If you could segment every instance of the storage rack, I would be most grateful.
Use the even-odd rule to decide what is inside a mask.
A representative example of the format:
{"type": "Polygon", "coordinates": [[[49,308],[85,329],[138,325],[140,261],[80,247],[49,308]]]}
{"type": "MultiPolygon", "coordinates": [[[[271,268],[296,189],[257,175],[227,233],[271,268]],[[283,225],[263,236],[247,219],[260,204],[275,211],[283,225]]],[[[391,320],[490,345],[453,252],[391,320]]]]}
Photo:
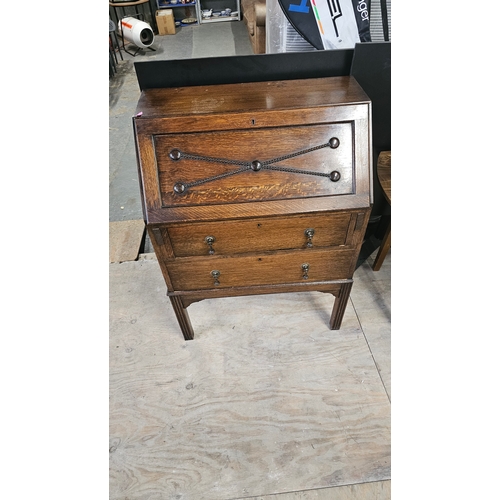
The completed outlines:
{"type": "Polygon", "coordinates": [[[159,9],[172,9],[174,13],[174,18],[176,23],[180,23],[181,26],[194,26],[199,24],[201,17],[199,9],[199,3],[195,0],[191,2],[181,3],[181,0],[174,4],[169,1],[171,0],[156,0],[158,10],[159,9]],[[189,18],[190,17],[197,19],[196,23],[182,23],[183,19],[189,18]],[[193,7],[194,9],[194,16],[193,13],[193,7]]]}
{"type": "Polygon", "coordinates": [[[200,0],[199,11],[199,19],[201,23],[227,22],[228,21],[241,21],[241,11],[240,0],[200,0]],[[203,10],[212,10],[212,15],[207,18],[203,17],[203,10]],[[230,9],[232,15],[225,15],[221,13],[226,9],[230,9]]]}

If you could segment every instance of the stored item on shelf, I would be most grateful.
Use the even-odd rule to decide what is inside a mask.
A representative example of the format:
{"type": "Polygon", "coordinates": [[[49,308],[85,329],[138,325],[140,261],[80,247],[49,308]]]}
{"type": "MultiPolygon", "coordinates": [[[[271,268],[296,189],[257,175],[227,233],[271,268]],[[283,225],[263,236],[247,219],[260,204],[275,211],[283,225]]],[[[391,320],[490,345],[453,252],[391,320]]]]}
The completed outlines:
{"type": "Polygon", "coordinates": [[[156,22],[158,27],[158,31],[159,35],[172,35],[176,33],[175,24],[174,14],[172,9],[162,9],[157,11],[156,12],[156,22]]]}

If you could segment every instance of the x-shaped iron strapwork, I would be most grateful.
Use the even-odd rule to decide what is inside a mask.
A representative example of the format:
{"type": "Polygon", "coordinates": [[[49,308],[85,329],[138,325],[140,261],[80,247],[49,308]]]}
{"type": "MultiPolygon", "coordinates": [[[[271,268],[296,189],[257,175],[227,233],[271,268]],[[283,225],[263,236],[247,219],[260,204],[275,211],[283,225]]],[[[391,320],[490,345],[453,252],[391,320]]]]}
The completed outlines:
{"type": "Polygon", "coordinates": [[[176,182],[173,189],[176,194],[182,194],[189,188],[234,175],[250,170],[256,171],[265,170],[271,170],[324,177],[328,177],[331,181],[336,182],[340,180],[340,173],[335,170],[329,173],[312,172],[307,170],[287,167],[281,167],[273,164],[327,147],[335,149],[339,146],[340,142],[338,138],[332,137],[327,143],[268,160],[262,161],[258,160],[248,161],[224,159],[183,152],[178,149],[172,149],[168,155],[172,160],[177,161],[184,159],[200,160],[215,163],[237,165],[241,167],[236,170],[198,180],[190,183],[180,182],[176,182]]]}

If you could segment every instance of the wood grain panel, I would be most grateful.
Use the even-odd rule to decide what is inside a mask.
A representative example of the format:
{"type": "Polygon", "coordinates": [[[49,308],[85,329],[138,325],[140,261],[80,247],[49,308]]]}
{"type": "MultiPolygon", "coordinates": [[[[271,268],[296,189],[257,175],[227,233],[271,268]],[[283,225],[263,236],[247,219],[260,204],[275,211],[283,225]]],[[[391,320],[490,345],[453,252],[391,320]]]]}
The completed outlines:
{"type": "Polygon", "coordinates": [[[236,203],[225,205],[174,207],[148,210],[148,222],[157,224],[161,223],[176,222],[226,220],[231,220],[236,218],[272,216],[278,214],[314,213],[323,211],[361,209],[370,207],[370,199],[368,194],[364,195],[347,195],[336,197],[322,197],[311,199],[297,199],[251,203],[236,203]]]}
{"type": "Polygon", "coordinates": [[[339,106],[355,103],[367,102],[368,98],[360,86],[352,77],[338,77],[319,78],[312,80],[294,80],[259,82],[202,86],[192,86],[164,89],[149,89],[143,92],[137,106],[137,111],[149,117],[160,116],[173,117],[183,115],[225,113],[238,113],[250,111],[263,111],[271,109],[279,109],[303,107],[316,107],[323,106],[327,103],[334,103],[339,106]]]}
{"type": "Polygon", "coordinates": [[[216,255],[225,255],[265,251],[306,248],[308,241],[305,231],[310,228],[314,229],[314,235],[312,239],[313,248],[330,247],[345,245],[351,216],[349,212],[307,216],[292,216],[285,218],[260,218],[244,221],[230,221],[199,224],[179,224],[169,226],[167,230],[171,241],[174,253],[177,257],[194,256],[208,256],[209,247],[204,239],[208,236],[212,236],[216,239],[212,246],[216,255]]]}
{"type": "Polygon", "coordinates": [[[161,207],[161,202],[160,189],[157,169],[155,168],[156,163],[153,140],[152,136],[137,135],[135,138],[137,155],[138,169],[140,179],[142,203],[146,215],[148,209],[157,209],[161,207]]]}
{"type": "Polygon", "coordinates": [[[250,130],[155,135],[155,150],[163,207],[201,204],[243,202],[316,196],[351,194],[355,192],[353,184],[353,148],[352,123],[334,123],[314,126],[269,128],[250,130]],[[329,174],[336,169],[341,175],[339,182],[332,182],[329,177],[309,176],[301,173],[267,170],[253,171],[231,162],[222,164],[218,162],[187,158],[176,160],[170,158],[169,153],[176,149],[185,153],[238,162],[266,161],[325,144],[333,137],[339,138],[340,144],[336,149],[328,147],[275,163],[278,167],[303,170],[316,173],[329,174]],[[172,189],[177,182],[187,184],[199,182],[209,178],[227,174],[233,172],[239,173],[188,188],[181,196],[172,189]]]}
{"type": "Polygon", "coordinates": [[[226,288],[242,286],[255,286],[302,282],[306,281],[317,282],[351,278],[349,271],[354,253],[354,250],[311,250],[265,253],[250,256],[234,257],[207,257],[179,258],[168,262],[167,267],[174,290],[202,290],[216,288],[226,288]],[[219,285],[214,285],[215,280],[210,273],[215,270],[220,271],[219,285]],[[308,279],[303,279],[302,264],[309,264],[308,279]]]}
{"type": "Polygon", "coordinates": [[[324,105],[314,108],[299,108],[291,106],[277,110],[267,110],[251,112],[231,113],[220,113],[193,115],[178,115],[166,117],[149,117],[143,116],[135,121],[137,132],[143,135],[154,135],[160,133],[178,133],[180,129],[189,132],[206,132],[218,130],[235,130],[249,128],[253,129],[262,128],[348,121],[366,118],[368,111],[368,104],[352,104],[344,106],[337,106],[328,100],[324,105]]]}

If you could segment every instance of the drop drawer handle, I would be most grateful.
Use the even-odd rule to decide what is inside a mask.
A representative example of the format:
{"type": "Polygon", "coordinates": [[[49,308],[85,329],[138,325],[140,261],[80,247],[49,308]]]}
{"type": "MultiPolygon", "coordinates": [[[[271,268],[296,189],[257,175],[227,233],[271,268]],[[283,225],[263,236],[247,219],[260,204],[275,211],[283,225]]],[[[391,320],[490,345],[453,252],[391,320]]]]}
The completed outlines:
{"type": "Polygon", "coordinates": [[[303,265],[302,263],[302,270],[303,274],[302,276],[304,280],[307,280],[309,278],[308,274],[309,270],[309,265],[308,263],[304,263],[303,265]]]}
{"type": "Polygon", "coordinates": [[[220,284],[219,280],[218,280],[220,276],[220,271],[216,270],[212,270],[214,271],[211,271],[211,275],[214,280],[214,286],[219,286],[220,284]]]}
{"type": "Polygon", "coordinates": [[[205,239],[206,244],[209,246],[209,255],[213,255],[215,252],[214,248],[213,250],[213,245],[216,240],[214,236],[206,236],[205,239]]]}
{"type": "Polygon", "coordinates": [[[307,238],[307,246],[308,248],[312,248],[313,246],[312,239],[315,233],[315,231],[313,228],[309,228],[305,230],[304,233],[307,238]]]}

